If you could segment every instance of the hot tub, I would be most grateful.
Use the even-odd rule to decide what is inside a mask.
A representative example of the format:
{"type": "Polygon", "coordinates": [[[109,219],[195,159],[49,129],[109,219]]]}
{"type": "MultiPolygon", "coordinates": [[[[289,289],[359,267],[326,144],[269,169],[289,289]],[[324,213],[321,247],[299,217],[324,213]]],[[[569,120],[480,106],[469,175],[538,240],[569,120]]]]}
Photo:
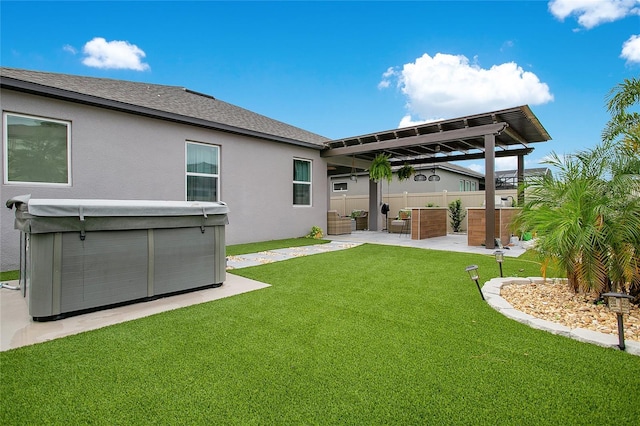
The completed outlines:
{"type": "Polygon", "coordinates": [[[21,231],[21,252],[20,275],[30,314],[36,321],[54,320],[75,314],[197,289],[221,286],[226,277],[225,242],[225,227],[228,222],[228,208],[225,203],[168,201],[54,199],[32,199],[28,195],[13,198],[6,203],[9,208],[15,207],[15,228],[21,231]]]}

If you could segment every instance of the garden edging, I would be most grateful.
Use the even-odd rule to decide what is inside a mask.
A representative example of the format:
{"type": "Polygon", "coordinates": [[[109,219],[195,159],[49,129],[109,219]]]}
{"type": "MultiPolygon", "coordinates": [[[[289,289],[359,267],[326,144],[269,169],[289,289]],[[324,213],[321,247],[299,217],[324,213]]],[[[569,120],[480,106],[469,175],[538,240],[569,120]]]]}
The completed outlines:
{"type": "MultiPolygon", "coordinates": [[[[582,328],[571,328],[561,324],[541,319],[520,311],[516,309],[501,296],[501,289],[503,285],[526,285],[531,283],[545,281],[540,277],[529,277],[527,278],[509,277],[503,278],[494,278],[488,281],[483,285],[482,290],[485,299],[490,306],[507,317],[527,325],[531,327],[567,337],[583,342],[611,348],[619,349],[618,344],[618,335],[606,334],[582,328]]],[[[640,342],[625,340],[626,352],[633,355],[640,356],[640,342]]]]}

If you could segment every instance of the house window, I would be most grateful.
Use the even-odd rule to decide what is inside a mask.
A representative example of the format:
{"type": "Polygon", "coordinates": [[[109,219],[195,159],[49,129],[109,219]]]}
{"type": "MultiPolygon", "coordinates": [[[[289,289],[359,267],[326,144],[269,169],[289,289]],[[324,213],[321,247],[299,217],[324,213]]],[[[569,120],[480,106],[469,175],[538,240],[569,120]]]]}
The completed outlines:
{"type": "Polygon", "coordinates": [[[186,201],[218,201],[219,187],[219,147],[205,144],[191,142],[187,142],[186,147],[186,201]]]}
{"type": "Polygon", "coordinates": [[[3,140],[4,144],[4,183],[12,184],[71,185],[70,157],[71,123],[63,121],[24,115],[5,113],[4,118],[3,140]]]}
{"type": "Polygon", "coordinates": [[[470,181],[466,181],[465,179],[465,191],[470,191],[470,181]]]}
{"type": "Polygon", "coordinates": [[[477,182],[473,181],[471,183],[471,191],[476,191],[476,183],[477,182]]]}
{"type": "Polygon", "coordinates": [[[310,160],[294,159],[293,166],[293,204],[300,206],[311,206],[311,178],[312,164],[310,160]]]}
{"type": "Polygon", "coordinates": [[[348,186],[347,182],[334,182],[333,185],[333,192],[344,192],[348,190],[348,186]]]}
{"type": "Polygon", "coordinates": [[[459,180],[459,191],[462,192],[464,191],[464,180],[459,180]]]}

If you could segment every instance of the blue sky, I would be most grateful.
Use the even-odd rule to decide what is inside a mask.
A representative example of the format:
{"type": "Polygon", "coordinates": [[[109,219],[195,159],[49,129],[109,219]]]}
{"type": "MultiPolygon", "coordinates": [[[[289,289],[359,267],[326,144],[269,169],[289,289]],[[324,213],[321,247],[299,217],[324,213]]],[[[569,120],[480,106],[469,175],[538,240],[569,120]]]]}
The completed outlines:
{"type": "MultiPolygon", "coordinates": [[[[167,2],[79,2],[1,1],[0,61],[2,66],[182,86],[334,139],[390,129],[427,120],[451,118],[528,104],[554,140],[534,145],[535,151],[526,158],[526,167],[533,167],[552,151],[563,154],[595,146],[609,117],[604,104],[607,93],[624,79],[640,76],[640,0],[470,1],[376,2],[167,2]]],[[[515,168],[515,159],[498,159],[497,169],[515,168]]],[[[482,161],[463,164],[483,173],[482,161]]]]}

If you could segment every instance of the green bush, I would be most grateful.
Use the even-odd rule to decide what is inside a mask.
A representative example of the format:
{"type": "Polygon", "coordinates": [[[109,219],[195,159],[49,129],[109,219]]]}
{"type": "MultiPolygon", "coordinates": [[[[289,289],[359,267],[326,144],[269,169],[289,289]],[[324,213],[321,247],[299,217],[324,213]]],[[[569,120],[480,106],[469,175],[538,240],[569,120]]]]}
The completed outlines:
{"type": "Polygon", "coordinates": [[[466,215],[466,214],[462,209],[462,204],[460,199],[451,202],[448,207],[449,211],[449,215],[451,220],[450,223],[452,227],[454,232],[459,232],[462,223],[466,215]]]}

